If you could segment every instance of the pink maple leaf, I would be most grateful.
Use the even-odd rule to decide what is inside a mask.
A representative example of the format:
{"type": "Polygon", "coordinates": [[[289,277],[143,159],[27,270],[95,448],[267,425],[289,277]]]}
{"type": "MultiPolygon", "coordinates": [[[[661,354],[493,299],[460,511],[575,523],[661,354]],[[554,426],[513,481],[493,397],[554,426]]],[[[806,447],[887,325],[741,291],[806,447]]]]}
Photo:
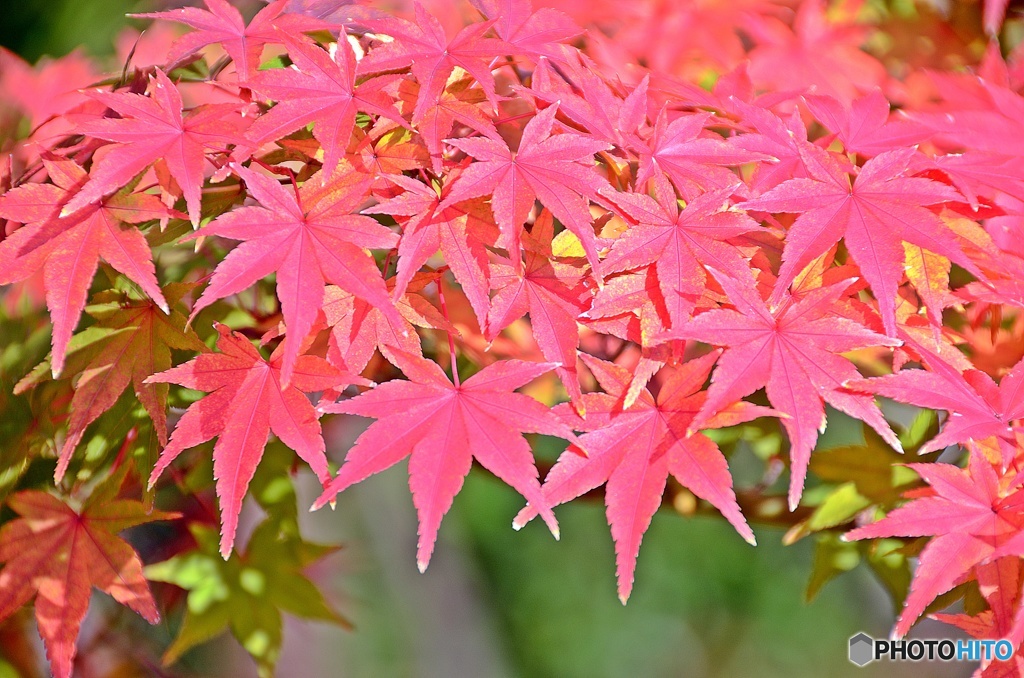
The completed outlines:
{"type": "Polygon", "coordinates": [[[900,449],[900,444],[872,399],[842,391],[843,383],[860,376],[853,364],[838,354],[866,346],[896,346],[900,343],[832,313],[834,305],[853,281],[849,280],[811,290],[800,298],[788,297],[778,306],[770,309],[762,299],[749,272],[741,281],[711,269],[735,309],[716,309],[702,313],[668,333],[664,337],[692,339],[727,347],[716,367],[706,401],[690,427],[697,431],[718,412],[764,386],[772,406],[783,415],[782,423],[790,439],[791,472],[789,498],[791,511],[797,506],[802,493],[808,462],[820,431],[825,427],[824,402],[867,423],[895,448],[900,449]]]}
{"type": "Polygon", "coordinates": [[[188,213],[195,227],[200,221],[200,195],[207,150],[241,142],[243,130],[248,121],[238,115],[239,105],[221,104],[203,106],[183,114],[181,96],[174,84],[159,68],[150,83],[150,97],[132,93],[92,91],[86,93],[112,109],[122,117],[90,120],[79,123],[77,132],[115,143],[95,161],[86,184],[64,207],[61,214],[69,215],[97,201],[126,184],[157,161],[163,163],[184,194],[188,213]]]}
{"type": "Polygon", "coordinates": [[[341,170],[325,184],[315,175],[294,191],[288,190],[275,179],[235,164],[232,169],[245,181],[247,189],[259,204],[235,209],[218,217],[188,239],[213,235],[241,241],[216,268],[207,287],[193,308],[192,318],[215,301],[239,292],[272,273],[277,273],[277,292],[288,333],[282,358],[282,379],[288,384],[302,344],[311,330],[323,304],[325,283],[333,283],[382,309],[399,328],[404,322],[394,307],[376,263],[362,248],[390,249],[398,243],[398,236],[371,218],[352,213],[364,200],[367,178],[356,172],[341,170]]]}
{"type": "MultiPolygon", "coordinates": [[[[663,384],[656,398],[645,389],[631,406],[623,407],[622,400],[633,376],[625,368],[581,353],[581,357],[607,392],[583,395],[587,416],[581,419],[563,405],[555,410],[574,428],[585,432],[579,439],[587,454],[570,445],[549,473],[543,486],[544,500],[554,507],[605,484],[606,515],[615,541],[619,599],[625,604],[630,594],[641,540],[662,500],[669,474],[699,497],[714,505],[748,543],[755,544],[755,537],[739,510],[726,460],[714,442],[703,434],[687,432],[708,395],[701,389],[718,355],[711,353],[674,368],[662,369],[663,384]]],[[[771,413],[768,409],[739,402],[723,411],[716,419],[708,421],[707,428],[737,424],[771,413]]],[[[537,507],[529,505],[514,519],[517,529],[537,515],[537,507]]]]}
{"type": "Polygon", "coordinates": [[[172,383],[210,394],[192,404],[178,422],[149,479],[150,488],[167,467],[185,450],[217,437],[213,450],[214,474],[221,512],[222,527],[220,549],[226,560],[233,546],[243,498],[260,461],[271,431],[308,464],[324,485],[330,478],[318,414],[305,394],[356,383],[367,384],[366,380],[341,372],[320,357],[300,354],[295,360],[290,385],[285,385],[282,376],[283,343],[267,361],[243,335],[217,324],[219,352],[203,354],[184,364],[149,377],[145,383],[172,383]]]}
{"type": "Polygon", "coordinates": [[[354,414],[378,419],[356,440],[339,472],[313,506],[319,509],[344,489],[409,457],[409,484],[420,522],[417,562],[421,572],[427,569],[442,519],[462,485],[474,459],[537,506],[555,537],[559,534],[556,520],[543,499],[533,458],[522,432],[541,433],[572,440],[576,437],[546,406],[514,390],[552,369],[556,364],[503,360],[486,367],[463,383],[450,380],[436,363],[395,350],[396,359],[409,380],[390,380],[352,399],[321,407],[326,412],[354,414]]]}
{"type": "Polygon", "coordinates": [[[596,239],[587,200],[608,183],[594,169],[593,154],[611,148],[607,143],[571,133],[551,135],[558,106],[550,106],[539,113],[525,126],[518,150],[513,152],[507,145],[488,138],[450,139],[448,143],[476,159],[458,178],[439,209],[444,209],[458,202],[485,195],[491,195],[491,206],[496,220],[510,246],[514,264],[518,263],[520,233],[537,198],[567,228],[579,238],[595,273],[600,270],[596,239]]]}

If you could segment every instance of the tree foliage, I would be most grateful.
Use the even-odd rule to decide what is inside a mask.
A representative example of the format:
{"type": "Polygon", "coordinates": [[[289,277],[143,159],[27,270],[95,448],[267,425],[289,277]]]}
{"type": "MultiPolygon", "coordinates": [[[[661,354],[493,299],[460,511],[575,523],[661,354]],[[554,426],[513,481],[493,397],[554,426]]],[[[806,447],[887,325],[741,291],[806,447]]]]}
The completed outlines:
{"type": "MultiPolygon", "coordinates": [[[[1020,566],[1024,551],[1024,359],[1024,45],[1007,2],[952,3],[945,18],[924,2],[758,0],[673,3],[667,22],[662,3],[556,0],[534,9],[527,0],[412,3],[387,14],[372,4],[274,0],[248,21],[224,0],[205,0],[205,5],[138,16],[182,29],[143,37],[112,76],[77,54],[33,66],[0,52],[0,316],[0,493],[11,511],[0,514],[0,618],[31,602],[55,675],[69,677],[92,585],[154,622],[160,608],[186,611],[164,662],[229,629],[269,676],[281,645],[282,612],[348,625],[301,572],[334,549],[303,540],[291,481],[308,466],[323,489],[311,508],[405,459],[419,527],[418,567],[426,570],[442,523],[475,462],[524,497],[517,530],[539,514],[557,540],[556,506],[603,492],[623,603],[629,598],[642,538],[667,493],[691,493],[695,508],[722,516],[753,545],[752,522],[787,525],[786,542],[813,535],[818,544],[808,595],[838,574],[833,554],[853,553],[879,576],[901,609],[894,631],[903,636],[920,616],[964,599],[964,613],[935,615],[980,637],[1024,638],[1020,566]],[[175,535],[166,560],[146,566],[119,531],[162,520],[175,535]],[[840,413],[864,423],[862,443],[822,450],[819,436],[840,413]],[[376,419],[346,450],[324,434],[324,423],[376,419]],[[735,484],[729,468],[733,455],[754,453],[763,474],[754,486],[735,484]],[[251,494],[266,516],[241,548],[236,534],[245,497],[251,494]],[[539,434],[560,439],[565,450],[550,469],[533,457],[539,434]],[[186,589],[188,595],[154,599],[146,578],[186,589]],[[186,508],[214,497],[220,510],[201,515],[186,508]],[[781,499],[790,509],[782,518],[759,509],[781,499]]],[[[1016,665],[993,662],[979,672],[1007,676],[1016,665]]]]}

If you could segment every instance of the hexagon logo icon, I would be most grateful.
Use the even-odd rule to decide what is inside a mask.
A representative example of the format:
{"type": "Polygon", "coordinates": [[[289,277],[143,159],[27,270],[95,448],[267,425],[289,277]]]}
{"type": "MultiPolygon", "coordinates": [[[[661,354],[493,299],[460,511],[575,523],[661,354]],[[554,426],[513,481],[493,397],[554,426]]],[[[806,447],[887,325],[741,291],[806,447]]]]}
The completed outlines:
{"type": "Polygon", "coordinates": [[[873,639],[862,632],[860,632],[849,639],[849,660],[856,665],[862,667],[873,661],[873,639]]]}

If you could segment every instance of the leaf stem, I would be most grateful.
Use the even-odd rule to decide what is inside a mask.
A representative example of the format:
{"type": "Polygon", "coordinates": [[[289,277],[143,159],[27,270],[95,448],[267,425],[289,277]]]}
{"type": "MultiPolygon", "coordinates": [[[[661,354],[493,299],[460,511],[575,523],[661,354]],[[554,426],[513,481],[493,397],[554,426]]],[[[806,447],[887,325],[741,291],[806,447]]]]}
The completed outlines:
{"type": "MultiPolygon", "coordinates": [[[[458,372],[456,354],[454,340],[450,331],[446,330],[447,339],[449,348],[453,382],[456,388],[460,388],[460,380],[458,372]]],[[[445,320],[450,325],[451,323],[444,296],[442,281],[440,278],[436,281],[442,313],[445,320]]]]}

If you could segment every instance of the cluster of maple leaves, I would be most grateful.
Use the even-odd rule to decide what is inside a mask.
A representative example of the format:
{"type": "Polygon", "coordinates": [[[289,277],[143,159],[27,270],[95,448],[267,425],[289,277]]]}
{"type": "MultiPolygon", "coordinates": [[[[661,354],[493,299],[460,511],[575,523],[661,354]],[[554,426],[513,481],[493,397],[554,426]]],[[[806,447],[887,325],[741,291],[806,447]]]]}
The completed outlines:
{"type": "MultiPolygon", "coordinates": [[[[1024,400],[1024,173],[1024,58],[1003,57],[995,40],[972,71],[915,70],[898,80],[864,45],[863,3],[768,2],[681,3],[665,27],[652,1],[612,31],[584,30],[566,13],[519,0],[473,0],[474,20],[449,28],[417,3],[403,19],[360,4],[274,1],[247,22],[224,0],[206,0],[206,6],[141,15],[189,27],[155,61],[73,95],[18,105],[33,130],[1,162],[0,282],[27,305],[45,303],[52,325],[51,354],[12,389],[18,395],[66,381],[54,479],[77,493],[112,467],[118,470],[77,508],[38,488],[16,492],[7,503],[19,515],[0,530],[0,619],[37,596],[35,613],[57,676],[69,676],[91,584],[153,620],[158,615],[137,554],[114,534],[133,524],[172,517],[120,498],[127,450],[144,429],[136,422],[99,463],[84,448],[125,397],[142,407],[157,459],[133,459],[153,489],[179,465],[182,453],[210,442],[221,527],[218,552],[231,556],[244,500],[272,434],[313,470],[324,490],[312,507],[407,458],[410,490],[419,519],[418,566],[426,569],[441,525],[474,461],[524,496],[516,529],[538,515],[558,536],[554,507],[603,486],[622,600],[629,598],[639,546],[672,478],[755,542],[735,492],[719,429],[775,420],[785,433],[789,509],[798,509],[828,407],[866,423],[893,451],[904,451],[875,395],[945,414],[936,436],[915,448],[910,500],[867,503],[827,527],[858,525],[846,540],[928,536],[917,569],[896,632],[903,635],[939,595],[974,581],[987,602],[979,614],[942,617],[982,637],[1024,638],[1020,585],[1024,538],[1024,475],[1018,475],[1024,400]],[[342,414],[376,419],[330,467],[320,419],[342,414]],[[569,444],[542,480],[531,448],[534,433],[561,438],[569,444]],[[934,460],[946,449],[966,451],[967,468],[934,460]]],[[[46,76],[6,55],[0,93],[32,78],[43,89],[46,76]]],[[[616,25],[618,5],[567,9],[590,26],[616,25]]],[[[996,35],[1006,3],[988,2],[984,27],[996,35]]],[[[995,662],[990,675],[1019,669],[995,662]]]]}

